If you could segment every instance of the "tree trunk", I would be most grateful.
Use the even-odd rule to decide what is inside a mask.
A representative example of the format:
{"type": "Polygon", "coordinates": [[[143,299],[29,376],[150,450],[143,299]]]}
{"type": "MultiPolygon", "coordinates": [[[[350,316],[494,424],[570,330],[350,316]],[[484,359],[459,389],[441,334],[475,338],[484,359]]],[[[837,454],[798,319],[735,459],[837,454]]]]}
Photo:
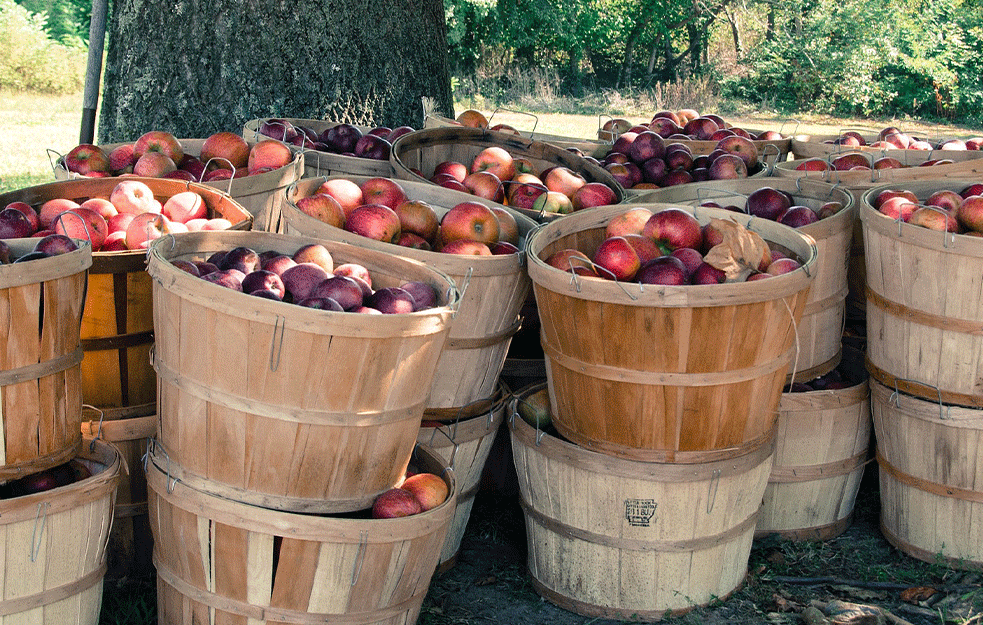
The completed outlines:
{"type": "Polygon", "coordinates": [[[144,0],[115,0],[109,28],[99,142],[131,141],[150,129],[167,130],[180,137],[203,137],[220,130],[239,132],[248,120],[263,117],[307,118],[370,125],[423,127],[422,96],[433,98],[439,112],[453,116],[443,3],[439,0],[408,0],[397,3],[380,0],[325,0],[313,3],[266,0],[216,0],[209,2],[194,0],[154,3],[144,0]]]}

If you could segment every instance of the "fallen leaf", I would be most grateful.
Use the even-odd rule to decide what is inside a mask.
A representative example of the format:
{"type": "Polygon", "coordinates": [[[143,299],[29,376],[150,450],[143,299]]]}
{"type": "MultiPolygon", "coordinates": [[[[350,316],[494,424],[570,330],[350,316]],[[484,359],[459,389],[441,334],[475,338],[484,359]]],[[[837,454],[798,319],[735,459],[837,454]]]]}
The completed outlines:
{"type": "Polygon", "coordinates": [[[709,223],[721,232],[723,241],[709,250],[704,259],[704,261],[725,273],[728,282],[742,282],[752,273],[758,270],[766,256],[770,257],[770,250],[767,243],[761,236],[732,219],[724,219],[712,218],[709,223]]]}
{"type": "Polygon", "coordinates": [[[917,604],[927,600],[937,593],[936,589],[929,587],[912,587],[901,591],[900,598],[907,603],[917,604]]]}

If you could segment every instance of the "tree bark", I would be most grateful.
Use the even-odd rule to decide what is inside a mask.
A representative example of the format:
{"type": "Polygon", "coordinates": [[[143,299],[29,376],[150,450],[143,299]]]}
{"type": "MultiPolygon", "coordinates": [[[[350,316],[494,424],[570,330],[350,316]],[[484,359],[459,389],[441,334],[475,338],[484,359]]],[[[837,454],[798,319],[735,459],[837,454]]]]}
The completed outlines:
{"type": "Polygon", "coordinates": [[[368,125],[423,127],[422,96],[434,99],[438,111],[453,116],[443,3],[439,0],[407,0],[397,3],[384,0],[327,0],[311,3],[276,0],[178,0],[162,3],[145,0],[115,0],[109,28],[99,142],[131,141],[150,129],[167,130],[180,137],[203,137],[220,130],[239,132],[248,120],[263,117],[309,118],[368,125]]]}

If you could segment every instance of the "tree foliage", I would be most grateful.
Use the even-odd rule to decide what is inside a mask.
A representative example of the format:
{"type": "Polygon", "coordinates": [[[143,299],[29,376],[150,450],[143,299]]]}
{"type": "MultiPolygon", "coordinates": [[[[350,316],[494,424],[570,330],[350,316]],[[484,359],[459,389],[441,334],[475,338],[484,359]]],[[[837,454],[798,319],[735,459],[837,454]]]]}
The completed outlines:
{"type": "Polygon", "coordinates": [[[91,0],[17,0],[18,3],[31,13],[45,16],[45,29],[49,37],[62,43],[73,44],[80,42],[88,43],[91,11],[91,0]]]}

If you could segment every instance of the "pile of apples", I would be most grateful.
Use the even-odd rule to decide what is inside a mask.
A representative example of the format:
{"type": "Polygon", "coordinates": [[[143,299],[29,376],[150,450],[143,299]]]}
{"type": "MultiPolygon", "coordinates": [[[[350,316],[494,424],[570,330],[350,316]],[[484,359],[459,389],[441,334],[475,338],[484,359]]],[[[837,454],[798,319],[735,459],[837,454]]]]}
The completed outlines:
{"type": "MultiPolygon", "coordinates": [[[[723,234],[712,222],[702,226],[692,214],[680,208],[669,208],[654,212],[645,207],[633,207],[608,222],[604,239],[590,257],[583,251],[572,248],[561,249],[551,254],[545,261],[550,266],[585,277],[660,285],[696,285],[719,284],[728,281],[726,273],[703,259],[710,250],[724,242],[723,234]]],[[[757,266],[745,276],[745,281],[761,280],[793,271],[801,267],[801,262],[769,247],[757,266]]]]}
{"type": "Polygon", "coordinates": [[[416,473],[409,469],[408,475],[399,487],[392,488],[379,495],[374,502],[371,511],[371,517],[376,519],[393,518],[399,518],[419,514],[437,507],[445,501],[449,495],[449,489],[445,481],[437,475],[432,473],[416,473]]]}
{"type": "Polygon", "coordinates": [[[779,131],[767,130],[755,133],[734,125],[718,115],[709,113],[701,114],[694,109],[680,109],[676,111],[665,110],[657,111],[647,125],[633,123],[623,118],[613,118],[606,122],[598,132],[598,139],[613,141],[626,132],[640,132],[646,130],[652,130],[668,141],[688,140],[709,141],[717,141],[731,134],[736,134],[755,141],[778,140],[784,138],[779,131]]]}
{"type": "MultiPolygon", "coordinates": [[[[601,161],[603,167],[624,187],[630,189],[654,189],[707,180],[742,179],[759,172],[762,168],[757,147],[751,139],[728,130],[714,132],[713,137],[724,131],[731,133],[718,140],[713,150],[707,155],[695,155],[687,144],[661,137],[656,131],[638,127],[621,134],[601,161]]],[[[694,123],[706,118],[697,118],[694,123]]],[[[706,120],[708,124],[713,124],[712,120],[706,120]]]]}
{"type": "Polygon", "coordinates": [[[441,217],[428,202],[408,198],[403,186],[397,181],[382,177],[373,177],[359,184],[346,178],[329,178],[311,194],[295,201],[299,210],[328,224],[371,239],[416,249],[466,255],[496,255],[518,253],[519,231],[515,217],[502,207],[488,206],[478,201],[466,201],[456,204],[441,217]]]}
{"type": "Polygon", "coordinates": [[[62,161],[68,171],[87,177],[101,177],[133,175],[146,177],[167,178],[204,182],[262,174],[288,165],[294,158],[290,148],[282,142],[271,139],[258,142],[250,146],[241,135],[230,132],[213,133],[203,142],[199,157],[187,154],[179,140],[168,131],[149,131],[132,143],[121,144],[107,154],[101,147],[90,144],[81,144],[73,148],[62,161]]]}
{"type": "Polygon", "coordinates": [[[794,167],[796,171],[865,171],[914,167],[928,167],[940,165],[952,164],[954,160],[943,158],[928,159],[916,165],[909,165],[894,157],[886,155],[878,156],[870,156],[861,152],[851,152],[832,156],[828,158],[820,158],[816,157],[804,159],[794,167]]]}
{"type": "Polygon", "coordinates": [[[491,126],[487,117],[481,112],[474,109],[467,109],[459,114],[455,120],[451,120],[451,124],[467,127],[487,129],[493,131],[516,135],[520,135],[520,132],[514,127],[508,124],[500,123],[491,126]]]}
{"type": "Polygon", "coordinates": [[[343,263],[336,266],[330,251],[320,244],[306,244],[290,255],[274,251],[259,252],[243,246],[213,253],[207,259],[194,261],[179,259],[171,262],[174,266],[194,276],[217,285],[258,297],[327,311],[378,314],[410,313],[435,307],[438,302],[438,295],[433,286],[420,281],[407,281],[399,287],[385,287],[374,289],[371,275],[366,267],[357,263],[343,263]]]}
{"type": "Polygon", "coordinates": [[[42,492],[74,483],[92,477],[92,471],[84,464],[75,460],[73,460],[42,471],[27,475],[0,485],[0,499],[10,499],[42,492]]]}
{"type": "Polygon", "coordinates": [[[95,197],[84,200],[81,204],[66,198],[54,198],[46,201],[36,208],[24,202],[14,201],[0,211],[0,239],[36,237],[42,238],[52,234],[60,234],[71,238],[89,241],[93,251],[145,250],[151,241],[165,234],[202,230],[225,230],[233,224],[222,218],[208,218],[205,200],[197,193],[190,190],[174,194],[162,204],[147,184],[137,179],[123,179],[114,187],[108,198],[95,197]]]}
{"type": "Polygon", "coordinates": [[[529,158],[513,155],[500,146],[490,146],[480,151],[469,164],[454,160],[439,162],[431,173],[413,172],[439,186],[468,193],[493,202],[535,212],[564,214],[591,207],[617,203],[617,195],[612,188],[602,182],[588,182],[584,176],[566,166],[554,165],[539,171],[529,158]]]}
{"type": "Polygon", "coordinates": [[[729,204],[723,205],[712,200],[703,201],[699,206],[725,209],[734,212],[746,213],[764,219],[774,221],[793,228],[799,228],[832,216],[842,210],[843,206],[840,202],[832,201],[824,202],[818,210],[806,205],[797,204],[795,197],[790,193],[767,186],[763,186],[749,194],[742,205],[729,204]]]}
{"type": "Polygon", "coordinates": [[[943,231],[977,237],[983,237],[983,182],[969,184],[959,192],[943,189],[934,192],[922,201],[914,192],[904,189],[884,189],[872,199],[872,206],[881,213],[893,219],[934,230],[943,231]]]}
{"type": "Polygon", "coordinates": [[[262,120],[258,129],[258,133],[301,148],[354,157],[388,161],[391,154],[392,145],[397,138],[415,130],[410,126],[401,126],[394,128],[383,126],[376,126],[365,132],[350,123],[339,123],[330,127],[319,133],[311,128],[280,118],[262,120]]]}
{"type": "Polygon", "coordinates": [[[905,132],[894,126],[888,126],[879,131],[876,140],[870,142],[859,132],[851,130],[841,132],[837,137],[823,141],[824,144],[840,145],[850,147],[880,149],[942,150],[964,151],[969,150],[979,150],[983,144],[983,137],[976,137],[964,140],[957,138],[942,139],[934,143],[926,139],[917,137],[905,132]]]}

